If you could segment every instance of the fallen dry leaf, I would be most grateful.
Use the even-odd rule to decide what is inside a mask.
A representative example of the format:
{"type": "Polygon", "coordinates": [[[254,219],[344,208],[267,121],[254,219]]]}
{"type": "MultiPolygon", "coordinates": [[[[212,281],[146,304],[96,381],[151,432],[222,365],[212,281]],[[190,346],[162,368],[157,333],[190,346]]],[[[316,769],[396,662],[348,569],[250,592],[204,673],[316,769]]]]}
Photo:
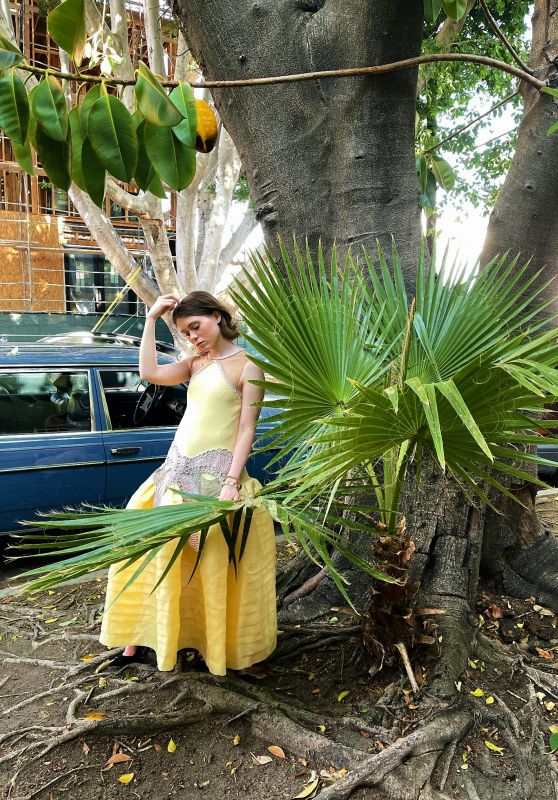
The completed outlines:
{"type": "Polygon", "coordinates": [[[260,765],[264,765],[269,763],[274,760],[269,756],[264,755],[258,756],[252,753],[252,760],[253,764],[257,766],[260,765]]]}
{"type": "Polygon", "coordinates": [[[89,754],[90,750],[89,746],[85,743],[83,743],[82,749],[84,754],[87,755],[89,754]]]}
{"type": "Polygon", "coordinates": [[[102,712],[89,712],[85,717],[85,719],[92,720],[99,720],[107,718],[107,714],[106,714],[102,712]]]}
{"type": "Polygon", "coordinates": [[[337,701],[340,702],[349,694],[349,690],[345,690],[341,692],[340,692],[337,698],[337,701]]]}
{"type": "Polygon", "coordinates": [[[177,747],[173,739],[171,738],[167,746],[167,750],[169,753],[173,753],[176,751],[176,747],[177,747]]]}
{"type": "Polygon", "coordinates": [[[133,779],[134,777],[134,773],[129,773],[119,776],[118,781],[125,784],[129,784],[133,779]]]}
{"type": "Polygon", "coordinates": [[[122,753],[116,753],[110,757],[107,761],[105,766],[110,764],[111,765],[124,762],[131,761],[132,757],[130,755],[122,753]]]}
{"type": "Polygon", "coordinates": [[[554,658],[554,652],[537,647],[535,649],[539,656],[540,657],[549,660],[553,660],[554,658]]]}
{"type": "Polygon", "coordinates": [[[238,746],[240,744],[241,738],[239,734],[236,734],[233,739],[233,744],[234,746],[238,746]]]}
{"type": "Polygon", "coordinates": [[[272,745],[267,747],[267,750],[277,757],[281,759],[285,759],[286,757],[284,750],[279,746],[277,745],[272,745]]]}
{"type": "Polygon", "coordinates": [[[469,694],[476,697],[480,697],[484,696],[484,692],[482,689],[478,688],[472,691],[469,691],[469,694]]]}

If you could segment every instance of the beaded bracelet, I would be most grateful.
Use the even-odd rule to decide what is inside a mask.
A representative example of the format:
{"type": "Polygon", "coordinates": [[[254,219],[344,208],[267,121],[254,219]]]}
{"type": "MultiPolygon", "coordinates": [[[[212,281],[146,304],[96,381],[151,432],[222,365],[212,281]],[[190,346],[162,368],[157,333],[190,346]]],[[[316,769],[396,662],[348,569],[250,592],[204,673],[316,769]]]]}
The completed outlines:
{"type": "Polygon", "coordinates": [[[241,484],[237,479],[232,476],[227,476],[224,480],[222,485],[225,486],[232,486],[237,489],[238,492],[241,488],[241,484]]]}

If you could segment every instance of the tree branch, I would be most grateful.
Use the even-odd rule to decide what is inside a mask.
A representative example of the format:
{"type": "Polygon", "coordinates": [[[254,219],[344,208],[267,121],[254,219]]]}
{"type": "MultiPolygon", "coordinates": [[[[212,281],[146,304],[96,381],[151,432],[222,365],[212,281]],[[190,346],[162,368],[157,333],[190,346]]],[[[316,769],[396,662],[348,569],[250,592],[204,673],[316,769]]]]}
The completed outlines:
{"type": "Polygon", "coordinates": [[[159,4],[159,0],[143,0],[143,16],[145,27],[147,45],[148,59],[150,68],[154,73],[162,76],[166,76],[166,72],[160,20],[161,12],[159,4]]]}
{"type": "MultiPolygon", "coordinates": [[[[221,88],[272,85],[310,80],[387,74],[396,71],[413,68],[423,64],[441,62],[457,62],[484,65],[510,74],[539,90],[548,84],[537,78],[529,72],[502,61],[485,56],[473,54],[449,53],[423,55],[385,64],[347,69],[327,70],[259,78],[227,80],[188,81],[193,88],[221,88]]],[[[106,83],[110,85],[134,85],[135,81],[83,74],[67,73],[33,66],[26,63],[18,64],[18,69],[44,76],[47,72],[51,75],[66,80],[86,81],[93,83],[106,83]]],[[[162,86],[171,87],[178,85],[178,81],[162,81],[162,86]]]]}
{"type": "Polygon", "coordinates": [[[219,278],[225,269],[233,260],[235,256],[244,243],[247,238],[258,224],[255,214],[255,208],[249,207],[241,221],[234,231],[229,240],[222,250],[220,256],[218,271],[219,278]]]}
{"type": "Polygon", "coordinates": [[[505,35],[492,15],[485,0],[479,0],[485,16],[487,20],[497,36],[503,44],[520,68],[531,75],[533,75],[533,71],[524,63],[505,35]]]}
{"type": "Polygon", "coordinates": [[[127,191],[117,184],[113,177],[107,176],[106,185],[106,193],[120,206],[130,211],[138,216],[144,216],[149,214],[150,208],[144,193],[136,195],[127,191]]]}
{"type": "Polygon", "coordinates": [[[519,90],[515,90],[490,108],[485,112],[479,115],[463,126],[457,129],[442,140],[429,148],[423,151],[423,155],[431,152],[439,148],[448,142],[476,124],[482,119],[489,115],[500,107],[508,102],[519,94],[519,90]]]}

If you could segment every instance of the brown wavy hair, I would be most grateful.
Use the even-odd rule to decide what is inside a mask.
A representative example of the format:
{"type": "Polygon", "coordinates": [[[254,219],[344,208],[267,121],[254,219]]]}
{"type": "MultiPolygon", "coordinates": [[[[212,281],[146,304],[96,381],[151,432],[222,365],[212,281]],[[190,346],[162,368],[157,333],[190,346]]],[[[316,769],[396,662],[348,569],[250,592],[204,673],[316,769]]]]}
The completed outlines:
{"type": "Polygon", "coordinates": [[[175,323],[178,318],[190,316],[211,316],[214,312],[218,312],[221,318],[218,324],[223,337],[231,341],[235,339],[241,334],[237,324],[233,319],[230,310],[216,298],[208,292],[202,291],[193,291],[181,300],[175,308],[172,314],[172,318],[175,323]]]}

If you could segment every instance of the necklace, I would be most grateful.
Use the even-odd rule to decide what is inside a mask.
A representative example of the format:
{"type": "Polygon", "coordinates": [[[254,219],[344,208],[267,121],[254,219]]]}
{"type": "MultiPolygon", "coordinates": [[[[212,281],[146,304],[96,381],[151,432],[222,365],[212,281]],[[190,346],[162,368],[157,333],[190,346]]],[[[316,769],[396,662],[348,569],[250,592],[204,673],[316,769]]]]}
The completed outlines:
{"type": "Polygon", "coordinates": [[[241,348],[238,349],[230,353],[220,356],[212,356],[208,355],[207,358],[211,361],[217,361],[225,359],[233,356],[238,354],[242,352],[241,348]]]}

